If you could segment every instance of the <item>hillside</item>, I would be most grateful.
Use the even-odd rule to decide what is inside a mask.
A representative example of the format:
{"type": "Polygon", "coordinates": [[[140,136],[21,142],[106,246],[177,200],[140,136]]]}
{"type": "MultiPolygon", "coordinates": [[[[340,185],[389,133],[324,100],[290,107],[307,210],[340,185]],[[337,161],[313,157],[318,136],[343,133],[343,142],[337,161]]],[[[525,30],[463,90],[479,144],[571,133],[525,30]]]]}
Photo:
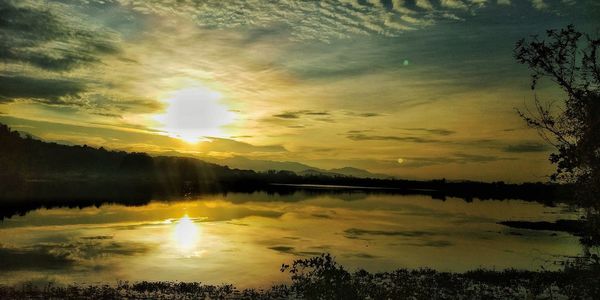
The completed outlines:
{"type": "Polygon", "coordinates": [[[1,181],[0,190],[4,196],[18,193],[20,187],[33,183],[62,182],[66,183],[83,182],[97,183],[104,182],[118,182],[133,186],[151,186],[153,191],[158,191],[162,193],[177,194],[202,190],[210,190],[244,184],[259,184],[255,171],[233,169],[191,158],[177,157],[153,157],[143,153],[130,153],[122,151],[114,151],[86,146],[65,145],[41,141],[12,130],[5,125],[0,124],[0,177],[1,181]]]}

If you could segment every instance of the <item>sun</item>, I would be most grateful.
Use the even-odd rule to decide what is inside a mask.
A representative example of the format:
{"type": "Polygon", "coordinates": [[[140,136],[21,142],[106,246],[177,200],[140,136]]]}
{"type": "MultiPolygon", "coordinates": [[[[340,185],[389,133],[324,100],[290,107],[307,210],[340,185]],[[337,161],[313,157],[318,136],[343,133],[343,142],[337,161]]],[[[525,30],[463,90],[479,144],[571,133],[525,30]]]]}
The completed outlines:
{"type": "Polygon", "coordinates": [[[196,143],[208,137],[226,137],[222,127],[233,122],[235,118],[235,114],[226,107],[221,101],[221,94],[202,87],[193,87],[180,90],[169,94],[168,98],[164,100],[167,106],[164,113],[153,118],[160,123],[160,128],[169,136],[180,139],[189,143],[196,143]]]}

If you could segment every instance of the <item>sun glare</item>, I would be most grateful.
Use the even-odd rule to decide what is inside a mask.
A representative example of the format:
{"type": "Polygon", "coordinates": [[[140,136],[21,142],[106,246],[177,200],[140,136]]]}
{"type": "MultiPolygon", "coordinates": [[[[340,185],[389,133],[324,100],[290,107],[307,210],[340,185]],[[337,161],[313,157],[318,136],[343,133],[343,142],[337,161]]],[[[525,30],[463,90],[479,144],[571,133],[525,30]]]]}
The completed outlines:
{"type": "Polygon", "coordinates": [[[165,131],[169,136],[183,140],[190,143],[195,143],[208,137],[226,137],[222,129],[223,126],[232,123],[236,115],[220,102],[221,96],[219,93],[200,87],[195,87],[177,91],[171,94],[165,101],[167,105],[166,111],[163,114],[155,116],[155,120],[161,123],[161,129],[165,131]]]}
{"type": "Polygon", "coordinates": [[[199,239],[199,227],[186,215],[178,220],[173,232],[173,238],[176,246],[181,252],[188,253],[193,252],[197,246],[199,239]]]}

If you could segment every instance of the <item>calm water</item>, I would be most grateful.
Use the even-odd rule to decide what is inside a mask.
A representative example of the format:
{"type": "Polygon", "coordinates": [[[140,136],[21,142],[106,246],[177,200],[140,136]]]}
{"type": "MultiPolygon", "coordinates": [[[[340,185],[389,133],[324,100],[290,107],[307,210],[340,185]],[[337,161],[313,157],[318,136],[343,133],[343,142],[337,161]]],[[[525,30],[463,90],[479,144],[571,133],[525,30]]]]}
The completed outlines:
{"type": "Polygon", "coordinates": [[[198,281],[215,284],[232,283],[242,287],[261,287],[284,281],[286,276],[279,272],[280,264],[299,258],[330,252],[349,269],[364,268],[370,271],[383,271],[403,267],[413,268],[428,267],[446,271],[462,271],[482,267],[490,268],[551,269],[560,268],[554,262],[564,256],[579,254],[581,250],[577,238],[565,233],[512,229],[496,223],[506,220],[552,221],[558,219],[572,219],[578,217],[563,207],[545,207],[541,204],[519,201],[475,201],[468,203],[461,199],[435,200],[427,196],[407,196],[355,193],[333,194],[309,194],[298,192],[287,196],[268,195],[264,193],[206,196],[174,202],[152,202],[146,206],[131,207],[113,204],[79,209],[60,208],[35,210],[23,216],[15,216],[0,223],[0,282],[13,283],[24,281],[54,281],[64,283],[114,283],[118,280],[161,280],[198,281]]]}

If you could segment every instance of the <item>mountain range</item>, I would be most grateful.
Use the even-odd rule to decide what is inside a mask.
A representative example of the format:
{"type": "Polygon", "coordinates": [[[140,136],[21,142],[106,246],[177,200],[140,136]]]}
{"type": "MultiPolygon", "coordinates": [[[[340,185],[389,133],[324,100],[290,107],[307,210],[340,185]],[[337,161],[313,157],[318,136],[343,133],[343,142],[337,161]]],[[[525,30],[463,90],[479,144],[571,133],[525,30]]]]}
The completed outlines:
{"type": "Polygon", "coordinates": [[[373,173],[366,170],[352,167],[346,167],[330,169],[322,169],[305,164],[296,162],[284,161],[260,160],[255,160],[239,156],[221,159],[206,157],[201,157],[202,160],[213,163],[239,169],[248,169],[260,172],[264,171],[273,170],[291,171],[299,175],[315,175],[338,176],[348,176],[360,178],[393,179],[393,176],[383,174],[373,173]]]}

